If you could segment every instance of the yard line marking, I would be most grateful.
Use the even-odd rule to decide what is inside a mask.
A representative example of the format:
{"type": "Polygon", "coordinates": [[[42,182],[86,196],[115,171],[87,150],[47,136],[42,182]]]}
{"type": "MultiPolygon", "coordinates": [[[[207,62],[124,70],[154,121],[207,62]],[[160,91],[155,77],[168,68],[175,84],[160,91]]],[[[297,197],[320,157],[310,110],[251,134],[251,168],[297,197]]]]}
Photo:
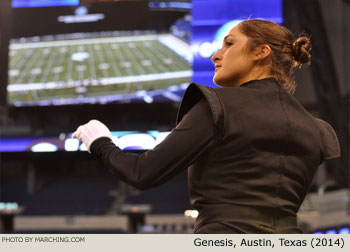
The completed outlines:
{"type": "Polygon", "coordinates": [[[176,55],[178,60],[175,60],[174,64],[170,65],[172,66],[166,65],[167,68],[168,66],[171,70],[178,71],[184,70],[184,68],[179,66],[178,63],[178,61],[182,59],[182,58],[177,55],[172,51],[170,50],[162,44],[160,43],[159,47],[157,47],[157,51],[155,52],[157,56],[161,59],[161,63],[164,65],[165,65],[163,62],[164,58],[173,58],[175,54],[176,55]]]}
{"type": "MultiPolygon", "coordinates": [[[[120,63],[121,61],[120,65],[123,66],[121,65],[125,62],[123,61],[127,62],[128,62],[128,61],[125,56],[123,52],[124,51],[123,49],[124,45],[122,44],[120,47],[120,56],[121,60],[120,63]]],[[[123,68],[126,72],[128,76],[133,75],[133,73],[130,69],[130,65],[129,67],[123,67],[123,68]]]]}
{"type": "Polygon", "coordinates": [[[30,83],[33,82],[39,82],[39,78],[41,77],[43,67],[44,67],[46,59],[49,57],[49,52],[50,54],[51,50],[50,48],[44,48],[43,50],[37,49],[36,53],[37,53],[40,55],[38,59],[36,61],[30,73],[31,73],[31,76],[28,82],[30,83]],[[36,80],[38,81],[35,81],[36,80]]]}
{"type": "MultiPolygon", "coordinates": [[[[173,70],[169,68],[166,68],[162,62],[162,61],[159,57],[157,53],[153,53],[156,47],[148,47],[143,50],[146,54],[147,54],[149,58],[155,59],[158,63],[155,64],[155,66],[161,70],[156,72],[167,72],[173,70]]],[[[152,43],[160,43],[156,41],[155,41],[152,43]]]]}
{"type": "Polygon", "coordinates": [[[142,74],[146,74],[146,72],[143,68],[139,62],[138,58],[137,60],[132,49],[136,46],[133,44],[132,43],[133,47],[130,47],[130,44],[126,44],[126,46],[124,48],[128,57],[129,57],[129,61],[135,66],[138,73],[142,75],[142,74]]]}
{"type": "MultiPolygon", "coordinates": [[[[119,49],[119,47],[114,49],[108,48],[108,45],[107,44],[103,44],[104,48],[104,50],[103,51],[108,61],[112,66],[114,73],[115,71],[115,76],[120,76],[121,74],[120,70],[119,70],[118,66],[115,61],[114,58],[112,58],[109,52],[112,51],[119,49]]],[[[115,45],[114,43],[113,45],[115,45]]],[[[111,47],[110,45],[109,47],[111,47]]]]}
{"type": "Polygon", "coordinates": [[[9,59],[9,63],[10,69],[21,69],[24,64],[25,61],[23,60],[24,56],[23,55],[25,52],[25,50],[18,50],[17,52],[15,51],[10,51],[9,59]]]}
{"type": "Polygon", "coordinates": [[[98,68],[101,72],[102,70],[103,76],[101,77],[107,77],[109,76],[107,70],[107,68],[101,67],[100,66],[104,64],[106,64],[106,60],[104,58],[102,54],[104,52],[101,52],[101,46],[99,45],[94,45],[94,47],[97,51],[98,63],[98,68]]]}
{"type": "Polygon", "coordinates": [[[143,42],[142,44],[143,46],[138,47],[136,48],[138,57],[142,60],[141,62],[143,66],[145,66],[153,73],[154,73],[158,72],[154,66],[153,61],[154,60],[153,57],[150,57],[146,55],[142,47],[144,47],[144,44],[143,42]]]}
{"type": "MultiPolygon", "coordinates": [[[[118,77],[104,78],[100,79],[101,85],[111,85],[131,83],[140,82],[146,82],[158,80],[162,80],[182,78],[190,78],[193,72],[190,70],[187,71],[171,72],[151,74],[118,77]]],[[[57,89],[72,88],[76,87],[81,86],[81,81],[70,81],[66,82],[60,82],[56,83],[52,82],[48,83],[36,83],[16,84],[8,85],[7,89],[10,92],[14,92],[34,90],[47,89],[57,89]]]]}
{"type": "Polygon", "coordinates": [[[90,55],[89,60],[90,65],[89,66],[91,77],[92,79],[96,79],[97,78],[97,74],[95,66],[94,56],[94,52],[92,48],[92,45],[87,45],[88,51],[90,55]]]}
{"type": "Polygon", "coordinates": [[[72,79],[72,74],[73,64],[72,64],[73,62],[71,58],[71,56],[73,52],[74,51],[72,51],[74,47],[72,46],[68,46],[69,50],[68,48],[68,57],[65,59],[68,61],[67,64],[67,70],[66,79],[67,81],[71,81],[72,79]]]}
{"type": "MultiPolygon", "coordinates": [[[[112,68],[116,71],[116,76],[122,76],[123,74],[121,70],[120,68],[119,70],[119,64],[117,63],[121,61],[119,60],[120,56],[121,55],[117,54],[117,49],[118,51],[120,50],[120,46],[116,44],[111,44],[109,45],[105,45],[109,52],[109,50],[111,50],[111,59],[112,65],[116,68],[112,68]],[[112,49],[109,49],[108,48],[108,47],[112,47],[112,49]]],[[[106,53],[108,52],[106,51],[105,51],[106,53]]]]}
{"type": "Polygon", "coordinates": [[[29,75],[29,71],[36,62],[37,58],[39,58],[40,55],[37,53],[30,52],[30,56],[27,61],[29,63],[25,64],[25,67],[23,71],[21,71],[21,73],[18,79],[17,80],[20,84],[25,78],[29,78],[31,77],[26,75],[29,75]]]}
{"type": "Polygon", "coordinates": [[[49,61],[44,64],[45,65],[45,69],[43,75],[42,74],[40,82],[44,83],[47,82],[48,76],[52,68],[52,66],[56,58],[56,54],[58,54],[58,50],[53,50],[53,51],[50,55],[48,60],[49,61]]]}
{"type": "Polygon", "coordinates": [[[59,49],[59,55],[57,61],[56,60],[54,66],[50,72],[54,74],[53,78],[53,82],[56,82],[60,80],[63,81],[64,79],[62,78],[61,80],[61,75],[62,76],[65,69],[64,64],[65,66],[65,61],[67,57],[66,54],[67,56],[68,49],[66,47],[60,48],[59,49]]]}
{"type": "Polygon", "coordinates": [[[141,35],[137,36],[136,34],[136,36],[114,37],[102,38],[80,39],[65,40],[51,41],[47,41],[23,43],[11,43],[10,45],[10,49],[13,50],[32,48],[51,47],[71,46],[76,45],[99,44],[104,43],[127,42],[145,41],[150,40],[155,40],[161,35],[141,35]]]}

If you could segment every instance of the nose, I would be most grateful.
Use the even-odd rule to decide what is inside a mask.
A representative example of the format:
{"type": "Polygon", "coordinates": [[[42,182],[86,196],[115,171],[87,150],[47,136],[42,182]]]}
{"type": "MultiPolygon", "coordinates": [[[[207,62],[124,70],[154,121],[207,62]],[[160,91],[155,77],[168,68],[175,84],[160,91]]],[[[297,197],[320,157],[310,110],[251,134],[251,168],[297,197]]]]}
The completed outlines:
{"type": "Polygon", "coordinates": [[[211,59],[214,63],[220,59],[219,54],[220,50],[216,51],[212,56],[211,59]]]}

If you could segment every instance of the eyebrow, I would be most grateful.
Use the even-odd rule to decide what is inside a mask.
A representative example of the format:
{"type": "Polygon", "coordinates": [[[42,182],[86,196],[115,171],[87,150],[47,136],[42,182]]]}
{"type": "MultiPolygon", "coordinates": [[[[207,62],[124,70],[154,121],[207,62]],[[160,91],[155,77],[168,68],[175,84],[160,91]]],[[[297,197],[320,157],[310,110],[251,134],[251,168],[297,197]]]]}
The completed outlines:
{"type": "Polygon", "coordinates": [[[229,37],[233,37],[235,36],[228,34],[230,35],[226,35],[223,40],[223,41],[227,41],[225,40],[229,37]]]}

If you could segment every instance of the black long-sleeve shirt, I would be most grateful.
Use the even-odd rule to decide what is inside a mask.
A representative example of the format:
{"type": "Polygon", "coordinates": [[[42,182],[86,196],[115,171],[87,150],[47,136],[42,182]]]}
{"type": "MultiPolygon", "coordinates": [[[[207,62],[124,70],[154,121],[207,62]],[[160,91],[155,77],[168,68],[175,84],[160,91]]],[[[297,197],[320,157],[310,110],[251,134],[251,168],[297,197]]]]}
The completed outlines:
{"type": "Polygon", "coordinates": [[[177,174],[186,169],[207,149],[213,146],[214,138],[214,125],[210,109],[207,103],[204,99],[200,99],[181,121],[162,142],[153,149],[140,154],[129,153],[122,150],[118,147],[108,138],[100,138],[93,142],[90,149],[92,154],[98,157],[103,161],[104,165],[110,169],[112,173],[119,177],[123,181],[134,186],[139,189],[145,189],[154,187],[165,182],[177,174]]]}

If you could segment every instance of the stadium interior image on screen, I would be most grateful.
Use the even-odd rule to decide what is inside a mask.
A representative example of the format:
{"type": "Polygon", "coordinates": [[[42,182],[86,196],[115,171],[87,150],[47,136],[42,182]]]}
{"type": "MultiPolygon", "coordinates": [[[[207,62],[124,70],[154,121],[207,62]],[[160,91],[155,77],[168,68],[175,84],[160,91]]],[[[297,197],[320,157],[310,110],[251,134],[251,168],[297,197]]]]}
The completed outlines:
{"type": "Polygon", "coordinates": [[[192,82],[215,87],[212,81],[214,66],[211,60],[211,55],[220,48],[223,38],[232,27],[241,21],[247,19],[259,18],[282,23],[282,0],[234,0],[222,0],[140,1],[95,1],[91,0],[67,1],[67,6],[53,6],[55,1],[44,1],[31,0],[30,9],[28,2],[13,0],[13,34],[10,42],[8,100],[12,106],[29,106],[98,103],[102,104],[114,102],[122,103],[143,102],[147,103],[164,101],[179,102],[188,84],[192,82]],[[41,7],[45,2],[47,7],[41,7]]]}
{"type": "MultiPolygon", "coordinates": [[[[119,25],[122,29],[103,31],[104,23],[109,22],[107,29],[113,28],[110,24],[117,23],[113,16],[119,13],[110,13],[109,9],[115,7],[117,11],[124,7],[127,15],[129,5],[121,6],[116,3],[96,3],[91,5],[80,5],[73,7],[31,8],[26,10],[39,12],[48,9],[54,9],[56,16],[47,22],[53,22],[53,30],[68,31],[74,29],[74,33],[52,34],[45,32],[38,32],[32,36],[18,36],[10,40],[8,99],[10,104],[16,106],[58,105],[88,103],[130,102],[140,101],[149,103],[155,101],[179,101],[192,76],[192,55],[189,43],[191,29],[189,8],[173,9],[173,12],[179,11],[179,17],[171,21],[171,25],[165,30],[164,25],[159,29],[157,25],[135,25],[135,29],[128,29],[119,25]],[[95,31],[94,26],[99,26],[100,31],[95,31]],[[91,31],[87,27],[92,24],[91,31]],[[78,26],[84,31],[79,31],[78,26]]],[[[152,18],[159,8],[148,3],[140,12],[149,23],[154,22],[152,18]]]]}

